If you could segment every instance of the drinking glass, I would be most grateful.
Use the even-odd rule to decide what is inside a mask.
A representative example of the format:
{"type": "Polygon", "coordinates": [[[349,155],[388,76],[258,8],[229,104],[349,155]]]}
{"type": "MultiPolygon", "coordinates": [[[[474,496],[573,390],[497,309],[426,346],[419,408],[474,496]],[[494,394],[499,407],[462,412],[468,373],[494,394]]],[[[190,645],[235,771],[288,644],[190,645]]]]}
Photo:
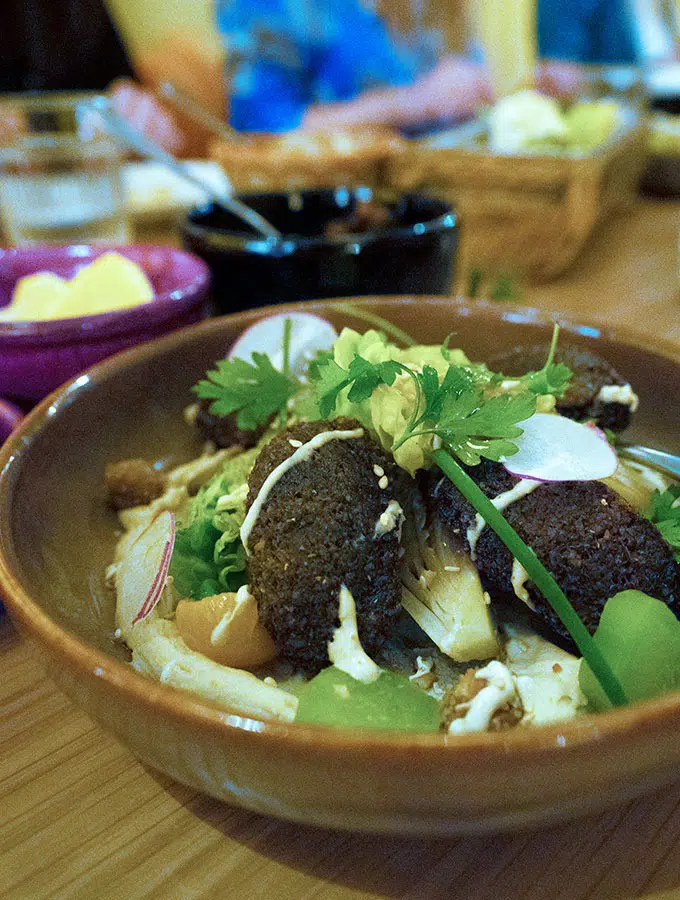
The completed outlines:
{"type": "Polygon", "coordinates": [[[129,243],[129,228],[121,177],[123,151],[104,130],[93,102],[98,95],[88,93],[60,94],[37,93],[0,96],[0,215],[5,242],[20,246],[101,242],[120,244],[129,243]]]}

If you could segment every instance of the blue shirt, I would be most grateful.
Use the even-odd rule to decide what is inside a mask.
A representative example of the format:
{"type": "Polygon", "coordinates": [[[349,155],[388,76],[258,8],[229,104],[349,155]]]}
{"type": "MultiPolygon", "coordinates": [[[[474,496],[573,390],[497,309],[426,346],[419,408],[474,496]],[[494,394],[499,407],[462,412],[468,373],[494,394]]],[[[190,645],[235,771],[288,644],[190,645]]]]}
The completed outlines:
{"type": "Polygon", "coordinates": [[[402,36],[393,34],[378,14],[357,0],[217,0],[218,27],[232,62],[230,92],[230,124],[240,131],[282,131],[298,126],[306,108],[313,103],[349,100],[376,86],[409,84],[434,62],[434,54],[428,54],[426,45],[415,45],[402,36]]]}
{"type": "Polygon", "coordinates": [[[635,62],[638,56],[633,15],[626,0],[537,0],[537,31],[539,56],[548,59],[558,59],[590,64],[630,64],[635,62]]]}

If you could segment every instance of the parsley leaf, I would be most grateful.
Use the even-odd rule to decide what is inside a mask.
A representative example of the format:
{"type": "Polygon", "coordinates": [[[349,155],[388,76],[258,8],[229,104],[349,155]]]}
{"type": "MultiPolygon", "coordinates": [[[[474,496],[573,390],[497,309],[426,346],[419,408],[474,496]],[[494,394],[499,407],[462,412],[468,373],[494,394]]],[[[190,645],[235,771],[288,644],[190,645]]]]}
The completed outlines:
{"type": "Polygon", "coordinates": [[[569,386],[572,376],[572,371],[563,363],[555,363],[554,359],[559,331],[559,325],[555,324],[549,353],[545,364],[540,370],[527,373],[521,380],[532,393],[539,395],[552,395],[558,398],[562,398],[569,386]]]}
{"type": "Polygon", "coordinates": [[[383,384],[392,385],[398,373],[405,368],[399,363],[392,361],[372,363],[359,356],[355,356],[346,371],[329,356],[318,358],[310,367],[309,374],[310,380],[314,382],[317,389],[319,412],[322,418],[327,418],[335,409],[340,394],[345,388],[350,387],[347,397],[350,402],[360,402],[369,398],[377,387],[383,384]]]}
{"type": "Polygon", "coordinates": [[[537,395],[552,395],[558,398],[563,397],[568,387],[572,377],[572,371],[563,363],[550,363],[537,372],[528,373],[525,377],[528,390],[537,395]]]}
{"type": "Polygon", "coordinates": [[[445,397],[440,418],[435,427],[435,432],[466,465],[478,465],[483,457],[496,461],[516,453],[518,449],[511,439],[522,435],[522,430],[517,424],[533,415],[536,409],[536,397],[529,393],[510,395],[506,394],[485,399],[482,392],[478,386],[468,383],[467,387],[450,393],[445,397]]]}
{"type": "Polygon", "coordinates": [[[348,376],[352,383],[348,396],[349,402],[360,402],[369,398],[377,387],[381,385],[391,386],[394,382],[397,375],[403,369],[401,364],[390,360],[374,364],[369,362],[360,356],[356,356],[349,365],[348,376]]]}
{"type": "Polygon", "coordinates": [[[284,411],[288,401],[300,388],[299,382],[279,371],[273,366],[267,354],[252,352],[252,363],[239,359],[218,361],[217,368],[206,373],[206,377],[192,388],[199,398],[212,400],[209,410],[212,414],[225,416],[235,412],[237,425],[240,429],[251,430],[268,422],[274,414],[284,411]]]}
{"type": "Polygon", "coordinates": [[[675,552],[675,559],[680,563],[680,505],[674,506],[680,495],[680,485],[673,485],[663,492],[655,490],[652,496],[650,510],[647,517],[652,523],[656,525],[662,536],[675,552]]]}
{"type": "Polygon", "coordinates": [[[317,359],[310,369],[310,378],[317,392],[319,413],[324,419],[332,414],[341,393],[348,388],[347,401],[359,403],[369,398],[379,385],[392,385],[398,373],[409,376],[415,384],[416,391],[410,418],[403,435],[397,439],[392,449],[396,450],[411,437],[435,434],[467,465],[477,465],[483,457],[496,460],[512,455],[517,449],[512,440],[523,432],[517,424],[534,414],[536,407],[536,395],[526,390],[520,393],[488,397],[484,392],[494,375],[486,369],[478,372],[477,367],[449,365],[441,383],[436,368],[425,364],[420,372],[396,361],[372,363],[357,354],[345,370],[328,355],[317,359]]]}

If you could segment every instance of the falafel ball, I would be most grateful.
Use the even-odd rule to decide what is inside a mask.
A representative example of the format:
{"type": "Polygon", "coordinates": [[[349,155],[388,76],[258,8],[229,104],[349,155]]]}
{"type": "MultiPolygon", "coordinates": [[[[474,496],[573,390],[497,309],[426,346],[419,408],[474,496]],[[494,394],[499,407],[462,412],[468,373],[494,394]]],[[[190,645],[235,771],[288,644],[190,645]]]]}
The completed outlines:
{"type": "MultiPolygon", "coordinates": [[[[401,516],[388,516],[386,528],[375,529],[392,500],[408,515],[415,483],[365,431],[362,437],[332,439],[315,450],[312,457],[285,471],[267,496],[248,537],[248,568],[250,589],[257,601],[261,619],[284,657],[309,672],[317,671],[329,662],[327,646],[339,624],[339,592],[344,583],[354,598],[361,644],[368,654],[374,654],[390,635],[400,611],[401,516]]],[[[338,419],[297,425],[274,438],[260,453],[249,478],[248,510],[252,506],[269,474],[314,436],[326,432],[361,428],[356,420],[338,419]]]]}
{"type": "MultiPolygon", "coordinates": [[[[593,419],[599,427],[621,433],[630,423],[632,410],[630,405],[620,402],[601,400],[600,393],[603,387],[624,387],[627,383],[607,361],[591,351],[558,346],[555,353],[555,362],[566,364],[574,374],[564,396],[557,399],[556,408],[561,415],[577,420],[593,419]]],[[[503,371],[508,377],[516,377],[543,368],[551,346],[547,343],[525,347],[516,347],[489,360],[491,369],[503,371]]]]}
{"type": "Polygon", "coordinates": [[[226,448],[234,446],[241,446],[244,450],[255,447],[269,425],[265,424],[251,430],[239,428],[237,424],[237,413],[226,415],[216,415],[210,412],[209,407],[213,401],[206,399],[201,399],[197,406],[194,423],[203,439],[212,441],[219,448],[226,448]]]}
{"type": "MultiPolygon", "coordinates": [[[[619,591],[636,589],[665,602],[677,616],[680,612],[680,572],[671,549],[654,525],[642,517],[617,494],[600,481],[541,483],[533,492],[511,504],[503,513],[507,520],[552,574],[591,633],[596,630],[604,604],[619,591]]],[[[484,527],[476,543],[474,557],[485,588],[495,597],[514,597],[512,580],[513,556],[490,528],[484,527]]],[[[429,498],[448,529],[457,534],[466,548],[470,549],[466,531],[475,523],[476,511],[448,480],[429,477],[429,498]]],[[[512,488],[520,480],[509,474],[502,465],[485,460],[480,465],[467,468],[468,473],[491,498],[512,488]]],[[[569,634],[540,592],[527,580],[525,587],[536,612],[554,632],[569,640],[569,634]]]]}

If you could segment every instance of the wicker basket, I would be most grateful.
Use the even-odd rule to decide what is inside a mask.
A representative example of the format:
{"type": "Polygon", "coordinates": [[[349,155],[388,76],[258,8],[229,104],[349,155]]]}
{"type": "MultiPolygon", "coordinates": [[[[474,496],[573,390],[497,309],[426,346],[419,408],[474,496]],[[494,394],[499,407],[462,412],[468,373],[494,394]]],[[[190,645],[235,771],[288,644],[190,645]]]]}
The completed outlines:
{"type": "Polygon", "coordinates": [[[392,187],[402,190],[424,190],[444,197],[460,210],[463,225],[460,273],[474,269],[490,275],[509,274],[535,282],[550,280],[566,270],[574,261],[597,224],[612,212],[633,202],[647,155],[647,131],[644,123],[636,118],[616,131],[608,141],[592,153],[581,156],[496,155],[486,148],[481,124],[461,132],[460,142],[456,146],[441,147],[430,141],[413,142],[399,155],[391,158],[387,177],[392,187]]]}
{"type": "Polygon", "coordinates": [[[391,129],[369,128],[358,131],[349,130],[324,133],[289,132],[283,135],[251,135],[239,141],[215,141],[209,149],[209,156],[223,167],[237,193],[268,191],[290,191],[314,188],[367,186],[375,189],[384,182],[389,159],[403,152],[404,141],[391,129]]]}

